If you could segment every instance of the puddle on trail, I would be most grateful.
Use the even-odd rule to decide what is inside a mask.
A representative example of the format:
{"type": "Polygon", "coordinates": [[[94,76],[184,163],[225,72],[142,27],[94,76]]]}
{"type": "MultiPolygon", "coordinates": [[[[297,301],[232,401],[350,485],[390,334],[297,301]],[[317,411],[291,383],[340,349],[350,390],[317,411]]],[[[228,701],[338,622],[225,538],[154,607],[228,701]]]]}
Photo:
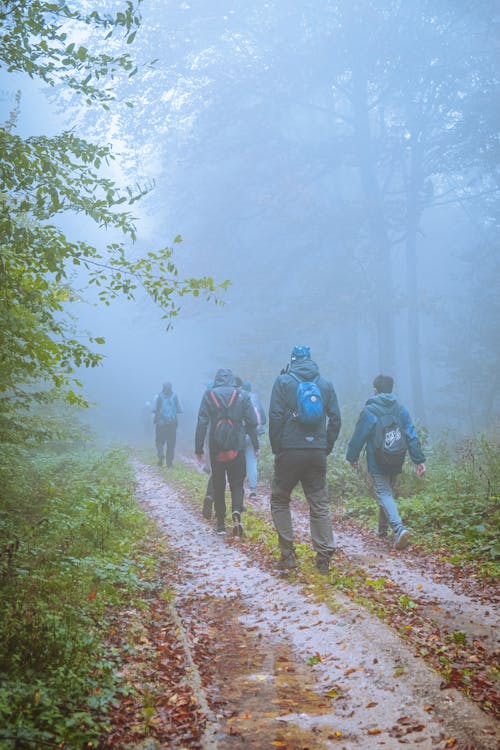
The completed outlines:
{"type": "Polygon", "coordinates": [[[339,740],[347,738],[334,728],[335,720],[332,696],[318,694],[313,688],[312,666],[285,641],[265,640],[255,627],[245,627],[239,619],[246,613],[240,599],[199,598],[179,603],[185,623],[191,632],[199,630],[202,621],[203,633],[196,632],[195,640],[201,639],[209,653],[208,672],[203,679],[207,697],[217,719],[213,736],[218,750],[279,748],[286,750],[325,750],[339,747],[339,740]]]}

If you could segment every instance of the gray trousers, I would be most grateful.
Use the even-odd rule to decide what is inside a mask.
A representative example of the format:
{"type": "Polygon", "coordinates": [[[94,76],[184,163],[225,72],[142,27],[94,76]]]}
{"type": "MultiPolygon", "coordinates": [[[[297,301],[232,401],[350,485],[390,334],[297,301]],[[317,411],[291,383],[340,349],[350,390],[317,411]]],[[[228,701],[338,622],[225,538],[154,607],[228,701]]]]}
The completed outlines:
{"type": "Polygon", "coordinates": [[[330,558],[335,549],[326,483],[326,451],[317,449],[290,449],[283,452],[275,457],[275,463],[271,499],[271,513],[278,536],[282,556],[286,557],[294,548],[292,519],[290,509],[290,494],[300,481],[309,506],[310,530],[313,548],[320,557],[330,558]]]}

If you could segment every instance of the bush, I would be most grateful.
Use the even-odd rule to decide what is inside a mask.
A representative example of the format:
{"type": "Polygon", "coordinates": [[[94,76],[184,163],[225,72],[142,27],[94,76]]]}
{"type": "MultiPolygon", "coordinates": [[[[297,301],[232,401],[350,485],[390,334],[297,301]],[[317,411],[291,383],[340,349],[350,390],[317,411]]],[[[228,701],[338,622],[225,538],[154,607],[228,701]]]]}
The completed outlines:
{"type": "Polygon", "coordinates": [[[144,540],[149,523],[135,501],[133,479],[126,452],[119,450],[100,452],[89,449],[62,453],[58,450],[34,453],[5,446],[0,453],[0,596],[2,600],[3,616],[0,626],[0,739],[2,748],[39,747],[49,743],[78,748],[98,737],[104,726],[103,710],[118,690],[116,657],[104,645],[113,608],[127,605],[142,586],[140,561],[135,559],[134,547],[144,540]]]}

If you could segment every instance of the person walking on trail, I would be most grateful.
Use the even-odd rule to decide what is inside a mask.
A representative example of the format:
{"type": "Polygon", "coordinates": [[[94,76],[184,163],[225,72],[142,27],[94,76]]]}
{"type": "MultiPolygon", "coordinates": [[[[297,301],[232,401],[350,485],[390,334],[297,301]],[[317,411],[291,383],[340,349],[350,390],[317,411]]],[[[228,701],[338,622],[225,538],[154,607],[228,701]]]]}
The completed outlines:
{"type": "Polygon", "coordinates": [[[236,385],[235,377],[230,369],[219,369],[215,376],[213,387],[206,390],[202,398],[198,414],[195,438],[195,453],[199,464],[203,465],[204,443],[207,430],[209,431],[209,448],[212,477],[214,508],[217,521],[217,534],[226,534],[225,520],[226,512],[225,491],[227,478],[230,487],[233,530],[233,535],[242,536],[243,530],[241,518],[244,492],[243,487],[246,472],[245,461],[245,433],[249,434],[255,451],[260,450],[257,434],[257,420],[248,394],[236,385]]]}
{"type": "MultiPolygon", "coordinates": [[[[250,437],[247,433],[245,447],[246,471],[250,498],[255,498],[258,478],[257,455],[250,437]]],[[[252,386],[249,380],[243,380],[242,387],[248,393],[250,397],[257,421],[257,433],[260,437],[264,432],[264,426],[266,423],[266,415],[259,398],[257,394],[252,390],[252,386]]]]}
{"type": "Polygon", "coordinates": [[[309,346],[297,346],[292,349],[290,365],[275,379],[271,395],[269,414],[269,435],[272,452],[275,456],[271,498],[271,511],[278,538],[281,556],[276,565],[278,570],[290,570],[297,567],[290,507],[292,489],[300,482],[309,505],[311,539],[316,555],[316,566],[319,572],[326,575],[330,568],[330,561],[335,549],[329,506],[326,479],[327,457],[332,451],[341,427],[341,418],[336,394],[332,383],[320,375],[318,365],[311,359],[309,346]]]}
{"type": "Polygon", "coordinates": [[[177,395],[172,390],[172,384],[166,381],[156,399],[154,415],[156,449],[158,458],[158,465],[162,467],[164,460],[167,467],[171,467],[174,459],[177,429],[178,422],[177,417],[182,411],[177,395]]]}
{"type": "Polygon", "coordinates": [[[400,550],[405,549],[411,542],[411,532],[405,527],[399,514],[393,493],[394,482],[397,476],[401,472],[407,450],[416,468],[419,478],[425,474],[425,457],[422,451],[415,427],[406,408],[399,404],[392,392],[394,381],[391,376],[380,374],[373,380],[374,396],[368,399],[359,417],[352,436],[348,444],[346,459],[354,468],[358,468],[358,460],[362,449],[366,444],[366,453],[367,469],[372,478],[379,508],[378,523],[378,534],[380,538],[387,538],[389,526],[393,533],[393,541],[395,549],[400,550]]]}
{"type": "Polygon", "coordinates": [[[144,437],[146,438],[151,439],[152,427],[153,423],[152,410],[152,405],[150,401],[146,401],[142,407],[141,416],[141,421],[142,421],[144,437]]]}

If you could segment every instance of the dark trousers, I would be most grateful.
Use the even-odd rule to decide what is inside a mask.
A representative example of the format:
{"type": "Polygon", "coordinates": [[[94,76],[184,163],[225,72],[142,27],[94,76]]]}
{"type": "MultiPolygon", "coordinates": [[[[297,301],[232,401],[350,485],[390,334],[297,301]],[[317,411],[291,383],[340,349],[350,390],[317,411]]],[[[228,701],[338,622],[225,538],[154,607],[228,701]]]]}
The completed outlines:
{"type": "Polygon", "coordinates": [[[313,547],[317,554],[329,559],[335,550],[326,483],[326,451],[317,449],[291,449],[283,452],[275,457],[275,467],[271,498],[271,512],[278,535],[282,557],[290,553],[294,547],[292,519],[290,509],[291,493],[296,485],[300,482],[309,505],[310,529],[313,547]]]}
{"type": "Polygon", "coordinates": [[[156,425],[156,448],[159,461],[163,461],[164,456],[165,458],[167,467],[172,465],[175,451],[177,424],[175,423],[159,424],[156,425]],[[165,449],[166,444],[166,455],[164,455],[165,449]]]}
{"type": "Polygon", "coordinates": [[[244,492],[243,485],[246,473],[246,467],[244,451],[240,451],[232,461],[224,462],[219,462],[211,455],[211,460],[214,508],[219,526],[224,523],[226,512],[225,494],[226,482],[226,476],[230,487],[231,497],[232,512],[237,511],[241,513],[243,505],[244,492]]]}

